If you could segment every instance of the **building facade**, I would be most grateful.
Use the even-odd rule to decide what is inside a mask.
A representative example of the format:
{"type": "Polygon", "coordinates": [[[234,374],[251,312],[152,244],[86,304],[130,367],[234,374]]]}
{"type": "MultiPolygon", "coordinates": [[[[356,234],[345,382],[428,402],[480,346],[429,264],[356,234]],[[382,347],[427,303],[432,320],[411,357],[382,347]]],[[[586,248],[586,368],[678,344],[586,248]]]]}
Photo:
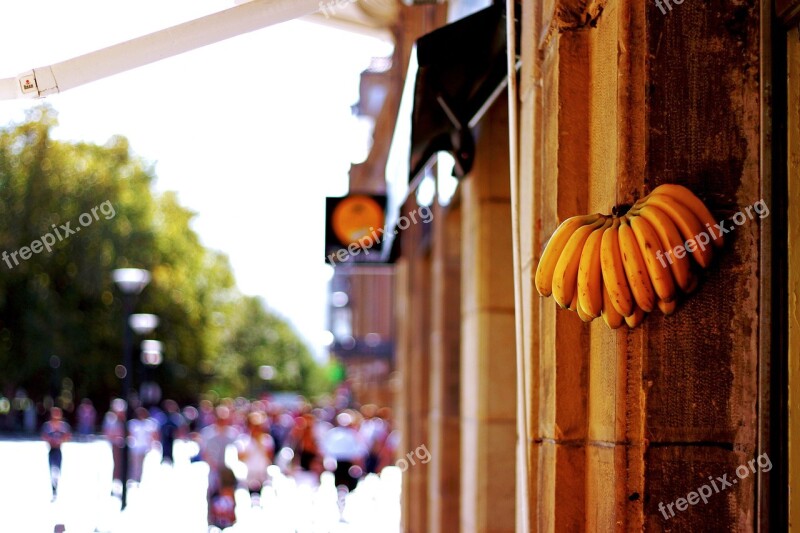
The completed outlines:
{"type": "MultiPolygon", "coordinates": [[[[796,2],[661,2],[552,0],[507,3],[518,11],[509,64],[519,66],[518,76],[471,128],[475,143],[474,161],[447,205],[436,205],[433,226],[427,233],[412,227],[402,233],[396,275],[398,410],[406,449],[426,442],[434,459],[428,466],[406,472],[403,495],[405,532],[442,531],[782,530],[800,522],[796,500],[789,489],[798,486],[797,420],[798,372],[796,303],[791,296],[798,286],[796,253],[798,117],[796,2]],[[570,216],[628,207],[662,183],[679,183],[693,190],[722,222],[761,200],[771,213],[738,225],[693,294],[680,301],[674,315],[649,314],[639,327],[609,330],[601,319],[588,323],[537,294],[533,280],[542,249],[558,224],[570,216]],[[713,494],[701,500],[698,490],[714,481],[713,494]]],[[[416,209],[415,175],[400,211],[416,209]]]]}
{"type": "Polygon", "coordinates": [[[377,123],[394,132],[385,166],[390,205],[400,215],[428,206],[420,190],[433,179],[432,222],[403,228],[392,244],[397,382],[396,417],[402,432],[400,451],[427,445],[432,462],[407,469],[403,479],[403,530],[408,532],[613,531],[780,531],[800,524],[798,424],[800,373],[796,294],[800,289],[800,260],[796,248],[800,203],[796,185],[800,147],[799,1],[696,2],[612,0],[525,0],[521,2],[397,3],[395,62],[416,67],[392,79],[387,105],[377,123]],[[588,322],[537,293],[533,279],[545,245],[560,222],[574,215],[626,209],[665,182],[690,188],[722,222],[760,201],[769,213],[735,225],[712,265],[701,273],[696,291],[679,301],[672,316],[650,313],[638,327],[610,330],[600,319],[588,322]],[[476,77],[468,68],[436,72],[436,55],[458,62],[457,45],[432,46],[434,29],[456,32],[455,25],[482,10],[505,8],[508,76],[473,117],[452,96],[476,77]],[[441,170],[455,158],[458,183],[454,191],[441,170]],[[452,123],[438,132],[437,113],[452,123]],[[429,132],[429,147],[415,144],[429,132]]]}

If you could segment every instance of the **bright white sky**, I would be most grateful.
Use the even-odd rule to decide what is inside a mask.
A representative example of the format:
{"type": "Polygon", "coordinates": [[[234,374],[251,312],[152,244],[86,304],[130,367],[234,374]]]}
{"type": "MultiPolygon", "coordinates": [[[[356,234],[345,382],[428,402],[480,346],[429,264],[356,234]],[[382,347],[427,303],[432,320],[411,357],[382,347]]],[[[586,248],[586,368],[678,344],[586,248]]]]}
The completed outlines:
{"type": "MultiPolygon", "coordinates": [[[[59,126],[53,134],[60,139],[105,143],[113,134],[125,135],[138,155],[155,164],[158,191],[176,190],[183,205],[198,213],[193,225],[205,245],[228,254],[241,292],[264,297],[270,308],[290,320],[320,358],[325,354],[322,342],[326,324],[327,285],[332,271],[323,258],[325,196],[346,194],[349,163],[366,155],[364,126],[351,116],[350,106],[358,100],[359,75],[373,56],[387,56],[392,49],[386,43],[308,22],[294,21],[254,32],[49,97],[45,100],[59,113],[59,126]],[[230,93],[231,79],[246,89],[230,93]]],[[[139,0],[132,2],[117,0],[3,2],[0,7],[0,78],[6,78],[233,6],[233,0],[139,0]]],[[[36,100],[0,101],[0,125],[22,120],[25,109],[42,103],[36,100]]]]}

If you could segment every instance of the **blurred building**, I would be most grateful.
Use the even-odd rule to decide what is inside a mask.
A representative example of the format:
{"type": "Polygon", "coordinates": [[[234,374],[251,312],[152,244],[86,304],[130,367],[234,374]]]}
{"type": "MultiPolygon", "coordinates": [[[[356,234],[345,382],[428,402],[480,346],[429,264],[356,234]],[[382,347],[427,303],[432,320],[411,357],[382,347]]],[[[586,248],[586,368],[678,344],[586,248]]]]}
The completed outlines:
{"type": "MultiPolygon", "coordinates": [[[[381,406],[391,406],[394,398],[389,379],[395,367],[395,338],[393,316],[393,298],[394,268],[388,264],[345,264],[336,267],[330,285],[330,326],[335,340],[329,352],[344,365],[346,376],[356,402],[363,404],[371,403],[381,406]]],[[[372,64],[361,75],[360,98],[353,111],[359,119],[369,121],[373,126],[373,143],[365,161],[352,165],[350,173],[350,193],[385,194],[384,176],[390,133],[386,131],[388,120],[378,118],[389,116],[396,100],[391,93],[392,82],[399,78],[392,57],[373,59],[372,64]]],[[[376,245],[373,255],[379,253],[381,245],[376,245]]]]}
{"type": "MultiPolygon", "coordinates": [[[[351,2],[325,16],[322,12],[313,16],[315,21],[344,29],[391,39],[394,45],[392,57],[375,58],[361,76],[359,101],[353,108],[354,115],[372,124],[372,144],[366,160],[352,165],[350,172],[350,194],[386,195],[386,167],[411,47],[415,39],[435,27],[444,22],[444,10],[440,5],[409,6],[392,1],[372,2],[351,2]]],[[[383,262],[366,264],[346,263],[336,266],[330,285],[329,325],[334,341],[330,348],[330,354],[342,363],[355,401],[361,404],[372,403],[382,406],[394,406],[396,381],[394,381],[396,338],[394,289],[395,285],[394,266],[387,256],[383,262]]]]}
{"type": "Polygon", "coordinates": [[[394,398],[390,383],[390,378],[395,366],[395,340],[393,314],[393,297],[394,269],[390,266],[337,266],[330,284],[330,329],[335,339],[330,348],[330,354],[342,363],[345,369],[345,375],[351,388],[354,400],[360,404],[372,403],[381,406],[391,406],[394,398]]]}

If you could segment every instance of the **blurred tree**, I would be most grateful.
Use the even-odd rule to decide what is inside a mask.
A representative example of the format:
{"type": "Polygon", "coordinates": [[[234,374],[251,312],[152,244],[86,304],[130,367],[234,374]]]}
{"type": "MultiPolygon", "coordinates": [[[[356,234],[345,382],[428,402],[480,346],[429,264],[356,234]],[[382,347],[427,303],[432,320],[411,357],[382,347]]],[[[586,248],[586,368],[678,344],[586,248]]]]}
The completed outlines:
{"type": "Polygon", "coordinates": [[[259,297],[240,297],[227,317],[230,321],[223,339],[220,355],[216,361],[213,384],[214,390],[221,396],[233,396],[245,391],[248,396],[254,397],[265,391],[295,391],[307,396],[329,392],[330,387],[325,378],[325,372],[316,362],[308,349],[287,322],[275,314],[268,311],[259,297]],[[263,365],[274,368],[274,374],[268,381],[258,371],[263,365]]]}
{"type": "Polygon", "coordinates": [[[246,394],[248,386],[223,361],[264,362],[279,369],[274,386],[300,388],[316,367],[307,350],[284,322],[266,313],[258,301],[238,294],[226,255],[205,249],[189,225],[195,214],[180,205],[172,192],[157,196],[150,192],[156,175],[151,167],[132,155],[126,138],[116,136],[103,146],[55,141],[50,134],[57,123],[55,112],[46,105],[30,111],[26,121],[0,130],[0,258],[0,395],[12,396],[17,387],[25,387],[32,398],[40,399],[66,378],[72,379],[74,400],[87,396],[102,405],[121,391],[114,369],[121,359],[122,315],[120,295],[111,281],[111,270],[123,267],[146,268],[153,274],[152,282],[137,301],[136,311],[158,314],[161,323],[154,336],[164,343],[164,363],[157,373],[165,394],[180,401],[193,401],[210,385],[221,386],[230,394],[246,394]],[[19,251],[50,234],[54,244],[25,258],[19,251]],[[53,355],[58,356],[59,368],[53,368],[53,355]],[[297,366],[288,365],[293,356],[297,366]]]}

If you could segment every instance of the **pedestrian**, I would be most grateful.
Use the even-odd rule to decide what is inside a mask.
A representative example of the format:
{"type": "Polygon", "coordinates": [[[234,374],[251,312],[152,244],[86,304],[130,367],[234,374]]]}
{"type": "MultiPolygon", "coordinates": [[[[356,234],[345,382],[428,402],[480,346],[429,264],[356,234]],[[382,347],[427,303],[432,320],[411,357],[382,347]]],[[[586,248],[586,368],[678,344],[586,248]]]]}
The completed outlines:
{"type": "Polygon", "coordinates": [[[229,469],[224,469],[220,472],[219,485],[219,489],[209,498],[208,519],[209,525],[222,529],[230,527],[236,523],[235,500],[235,493],[236,479],[234,473],[229,469]]]}
{"type": "Polygon", "coordinates": [[[384,425],[382,431],[383,435],[379,447],[377,460],[376,473],[382,472],[383,468],[393,465],[399,442],[400,434],[393,426],[393,417],[391,408],[387,407],[382,407],[378,409],[377,416],[383,421],[384,425]]]}
{"type": "Polygon", "coordinates": [[[207,497],[208,505],[208,524],[213,525],[219,521],[214,513],[214,509],[227,506],[231,499],[236,481],[234,473],[225,463],[225,455],[228,446],[234,443],[238,435],[237,430],[231,426],[231,413],[227,406],[219,405],[214,412],[215,421],[200,432],[201,448],[201,457],[209,466],[209,473],[207,497]]]}
{"type": "Polygon", "coordinates": [[[274,461],[275,445],[273,438],[263,429],[267,419],[262,412],[255,411],[249,414],[247,418],[247,432],[243,434],[237,439],[238,457],[247,467],[246,484],[252,498],[259,497],[262,489],[268,478],[267,469],[274,461]]]}
{"type": "Polygon", "coordinates": [[[365,463],[365,469],[366,473],[379,473],[380,452],[387,436],[387,424],[378,414],[378,407],[373,404],[367,404],[361,407],[361,413],[364,419],[358,430],[362,437],[369,451],[365,463]]]}
{"type": "Polygon", "coordinates": [[[156,422],[150,417],[146,408],[140,406],[135,409],[135,418],[129,422],[128,429],[130,436],[130,444],[129,448],[130,456],[130,466],[129,479],[136,484],[141,483],[144,459],[146,455],[152,448],[153,444],[158,438],[158,428],[156,422]]]}
{"type": "Polygon", "coordinates": [[[94,433],[96,424],[97,412],[93,405],[92,401],[85,397],[81,402],[77,410],[77,433],[83,437],[87,437],[94,433]]]}
{"type": "Polygon", "coordinates": [[[275,405],[270,407],[269,423],[270,427],[270,434],[273,438],[277,451],[285,446],[289,440],[289,436],[294,424],[294,418],[288,413],[282,411],[279,406],[275,405]]]}
{"type": "Polygon", "coordinates": [[[23,429],[26,434],[35,434],[37,429],[38,422],[37,418],[38,418],[36,406],[30,399],[25,404],[23,414],[23,429]]]}
{"type": "Polygon", "coordinates": [[[354,415],[348,411],[343,411],[336,416],[337,426],[327,431],[322,439],[322,447],[327,459],[332,458],[337,462],[334,471],[334,482],[337,488],[343,488],[349,491],[354,490],[363,474],[363,469],[368,453],[368,449],[362,437],[354,427],[356,421],[354,415]]]}
{"type": "Polygon", "coordinates": [[[198,431],[199,431],[213,424],[215,420],[215,412],[213,404],[208,399],[202,399],[199,404],[198,416],[196,422],[198,431]]]}
{"type": "Polygon", "coordinates": [[[42,427],[42,438],[48,443],[50,448],[48,457],[50,470],[53,500],[56,500],[59,479],[60,479],[62,459],[62,453],[61,448],[62,444],[71,439],[71,427],[63,419],[63,413],[61,409],[57,407],[52,407],[50,411],[50,420],[44,423],[42,427]]]}
{"type": "Polygon", "coordinates": [[[186,422],[184,418],[180,413],[178,404],[174,400],[168,399],[163,402],[164,412],[164,420],[160,428],[160,433],[162,449],[162,463],[174,464],[173,452],[175,439],[183,437],[186,431],[186,422]]]}
{"type": "Polygon", "coordinates": [[[123,400],[118,398],[112,401],[109,410],[104,417],[103,424],[103,433],[111,446],[113,460],[112,489],[112,494],[116,493],[121,495],[121,490],[123,474],[123,459],[126,436],[127,403],[123,400]],[[115,492],[114,487],[120,487],[115,492]]]}
{"type": "Polygon", "coordinates": [[[295,420],[295,427],[293,431],[293,439],[295,443],[295,450],[299,460],[299,465],[301,470],[314,473],[319,474],[320,458],[318,439],[315,430],[316,418],[309,412],[302,415],[295,420]]]}

